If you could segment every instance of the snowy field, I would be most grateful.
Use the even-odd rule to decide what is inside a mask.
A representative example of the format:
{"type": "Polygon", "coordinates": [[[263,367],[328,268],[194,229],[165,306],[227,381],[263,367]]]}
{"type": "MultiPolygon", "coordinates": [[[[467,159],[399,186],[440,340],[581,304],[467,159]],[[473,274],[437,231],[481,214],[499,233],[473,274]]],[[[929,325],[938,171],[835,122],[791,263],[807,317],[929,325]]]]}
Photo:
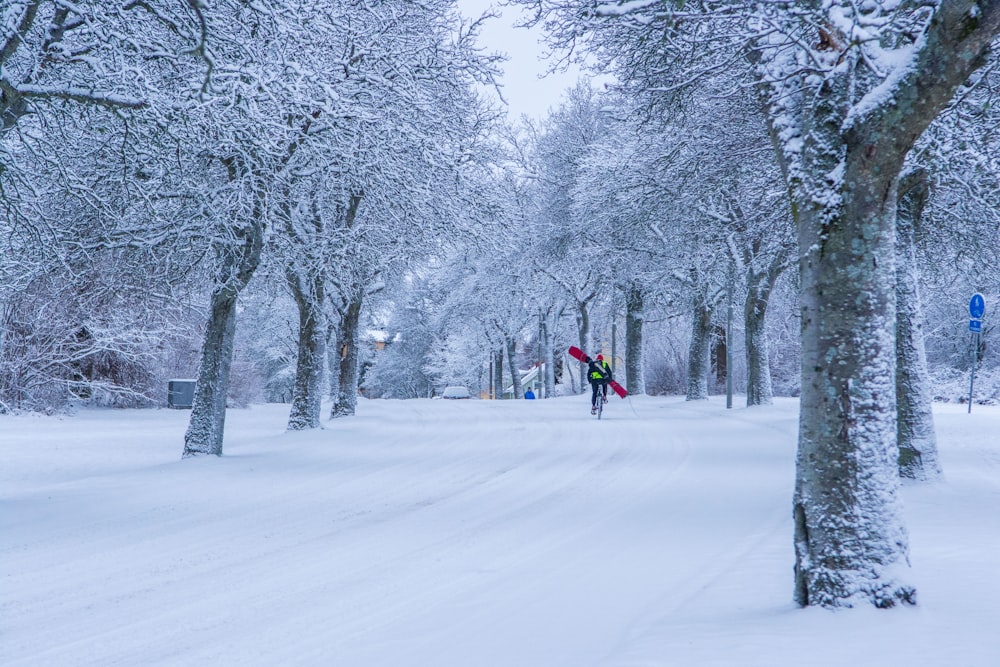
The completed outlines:
{"type": "Polygon", "coordinates": [[[229,411],[224,457],[179,460],[188,411],[82,411],[74,417],[0,416],[0,665],[14,666],[285,665],[373,667],[740,666],[777,667],[887,665],[996,667],[1000,656],[1000,407],[938,406],[936,412],[945,482],[904,489],[917,609],[800,610],[792,604],[791,510],[797,403],[786,399],[766,408],[725,410],[722,398],[694,404],[675,398],[613,399],[601,423],[589,416],[588,396],[540,401],[361,401],[357,417],[330,423],[319,433],[285,433],[286,405],[229,411]]]}

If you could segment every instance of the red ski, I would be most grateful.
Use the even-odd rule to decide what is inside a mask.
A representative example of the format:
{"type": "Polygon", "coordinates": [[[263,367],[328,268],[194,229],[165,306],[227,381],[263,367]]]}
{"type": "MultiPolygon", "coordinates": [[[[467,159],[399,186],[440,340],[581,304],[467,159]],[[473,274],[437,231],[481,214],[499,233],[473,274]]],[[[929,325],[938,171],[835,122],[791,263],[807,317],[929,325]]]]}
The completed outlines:
{"type": "MultiPolygon", "coordinates": [[[[583,363],[590,363],[592,359],[579,348],[575,346],[571,346],[567,352],[574,358],[583,363]]],[[[624,399],[627,395],[627,391],[620,384],[613,380],[610,380],[609,385],[615,393],[624,399]]]]}
{"type": "Polygon", "coordinates": [[[618,394],[623,400],[627,395],[627,390],[614,380],[610,380],[609,385],[616,394],[618,394]]]}

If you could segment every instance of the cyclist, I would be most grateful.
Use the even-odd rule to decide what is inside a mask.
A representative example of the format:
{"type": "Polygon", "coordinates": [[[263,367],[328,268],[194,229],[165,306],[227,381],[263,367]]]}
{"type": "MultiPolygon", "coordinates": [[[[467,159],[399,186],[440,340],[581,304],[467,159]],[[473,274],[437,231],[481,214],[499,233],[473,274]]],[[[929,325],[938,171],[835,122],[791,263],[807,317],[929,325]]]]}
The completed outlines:
{"type": "Polygon", "coordinates": [[[591,359],[588,365],[588,378],[592,387],[592,407],[591,414],[596,414],[598,395],[601,394],[601,401],[607,402],[608,383],[613,380],[611,369],[607,361],[605,361],[602,354],[598,354],[595,359],[591,359]]]}

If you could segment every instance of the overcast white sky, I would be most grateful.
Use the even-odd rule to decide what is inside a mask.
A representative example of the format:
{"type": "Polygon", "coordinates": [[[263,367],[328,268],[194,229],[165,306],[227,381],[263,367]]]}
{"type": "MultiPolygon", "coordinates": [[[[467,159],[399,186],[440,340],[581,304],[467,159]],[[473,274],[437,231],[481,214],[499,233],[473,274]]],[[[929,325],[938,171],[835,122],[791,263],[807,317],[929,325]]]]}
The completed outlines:
{"type": "Polygon", "coordinates": [[[499,19],[490,19],[483,29],[480,42],[490,51],[504,52],[510,58],[504,63],[503,92],[509,106],[508,111],[511,118],[516,119],[525,114],[535,119],[542,119],[548,110],[558,106],[565,91],[576,83],[581,74],[579,68],[575,67],[538,78],[546,73],[551,61],[543,60],[545,52],[540,29],[514,28],[514,24],[520,17],[521,12],[518,8],[500,7],[486,0],[458,0],[459,8],[467,18],[478,17],[492,6],[503,15],[499,19]]]}

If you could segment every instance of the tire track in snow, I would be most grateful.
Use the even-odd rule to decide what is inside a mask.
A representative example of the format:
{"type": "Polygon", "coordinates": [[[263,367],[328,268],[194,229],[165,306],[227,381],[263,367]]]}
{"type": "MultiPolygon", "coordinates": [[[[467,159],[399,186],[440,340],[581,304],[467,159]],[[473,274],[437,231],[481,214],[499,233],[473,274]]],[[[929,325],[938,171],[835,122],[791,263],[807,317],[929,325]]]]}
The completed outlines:
{"type": "MultiPolygon", "coordinates": [[[[249,465],[279,467],[259,477],[301,475],[300,481],[280,493],[254,495],[249,487],[238,497],[166,523],[146,509],[117,508],[102,531],[121,520],[123,545],[96,535],[91,546],[131,563],[125,572],[110,566],[90,578],[89,591],[75,595],[71,587],[100,556],[81,559],[23,620],[50,623],[53,640],[49,650],[31,656],[65,664],[211,664],[243,657],[245,664],[273,664],[294,653],[302,664],[329,664],[330,655],[348,658],[363,654],[378,657],[377,638],[421,624],[421,616],[468,621],[468,629],[480,633],[502,610],[517,612],[518,598],[530,599],[536,583],[549,598],[565,593],[565,586],[590,586],[572,577],[605,557],[645,566],[657,556],[620,554],[628,544],[598,545],[631,536],[652,513],[670,509],[658,498],[688,475],[698,446],[680,438],[651,434],[648,426],[627,417],[596,421],[580,413],[579,405],[554,401],[534,404],[552,411],[526,415],[524,402],[472,405],[460,421],[451,421],[458,406],[421,402],[386,420],[379,430],[330,425],[331,436],[346,438],[362,431],[383,441],[341,448],[340,456],[303,455],[291,436],[288,454],[321,470],[282,465],[282,459],[254,447],[236,446],[231,460],[196,467],[180,464],[170,475],[208,486],[226,475],[248,475],[249,465]],[[121,609],[115,627],[80,626],[90,604],[121,609]],[[136,564],[127,557],[131,548],[166,551],[155,563],[136,564]],[[171,532],[158,538],[137,525],[146,519],[171,532]],[[226,636],[254,637],[246,646],[232,646],[226,636]],[[178,543],[191,545],[190,553],[171,553],[178,543]],[[321,467],[348,461],[344,468],[328,472],[321,467]],[[271,537],[247,540],[254,529],[271,537]],[[67,596],[64,606],[52,601],[60,592],[67,596]],[[184,591],[204,591],[204,597],[184,596],[184,591]],[[453,619],[455,604],[467,612],[453,619]],[[233,545],[249,550],[234,554],[233,545]]],[[[628,572],[609,572],[599,592],[628,581],[628,572]]],[[[559,599],[538,599],[554,611],[561,609],[559,599]]],[[[285,440],[270,438],[265,446],[282,447],[285,440]]]]}
{"type": "MultiPolygon", "coordinates": [[[[306,548],[310,542],[323,544],[336,534],[360,530],[426,509],[507,473],[510,467],[476,472],[470,479],[466,465],[475,454],[455,455],[469,449],[458,439],[450,446],[437,449],[444,454],[446,464],[435,469],[434,482],[444,482],[448,492],[419,496],[417,501],[408,503],[420,481],[413,479],[401,485],[395,476],[392,485],[378,483],[391,470],[406,470],[406,459],[397,459],[386,465],[369,470],[362,475],[366,480],[351,479],[355,486],[371,485],[375,492],[363,495],[363,509],[343,510],[328,519],[335,529],[317,534],[311,525],[297,531],[294,523],[283,527],[286,533],[302,532],[306,537],[300,540],[289,540],[256,552],[244,562],[226,553],[233,529],[246,530],[227,512],[232,509],[222,502],[224,507],[185,516],[199,525],[189,531],[192,536],[178,541],[192,543],[193,553],[180,554],[176,564],[165,563],[156,570],[122,571],[111,566],[106,574],[90,573],[92,591],[81,596],[77,585],[88,576],[83,572],[65,578],[48,590],[35,590],[36,597],[48,601],[33,611],[29,603],[18,609],[18,616],[26,623],[45,621],[52,630],[52,636],[67,639],[62,646],[72,650],[71,632],[60,632],[59,616],[65,619],[65,626],[77,625],[80,617],[79,598],[99,597],[99,590],[109,586],[114,590],[116,581],[124,579],[140,582],[151,575],[163,589],[199,578],[210,591],[214,580],[229,578],[236,587],[232,572],[243,566],[255,572],[269,561],[274,561],[274,570],[280,570],[284,550],[306,548]]],[[[281,504],[289,496],[314,495],[323,482],[306,479],[293,493],[263,494],[259,500],[248,503],[246,497],[239,500],[246,505],[241,509],[252,521],[267,525],[291,512],[281,504]]],[[[174,602],[175,611],[156,614],[138,613],[137,618],[150,617],[152,626],[160,625],[165,618],[193,617],[204,604],[174,602]]],[[[416,412],[410,418],[406,434],[396,437],[399,441],[412,439],[413,432],[439,432],[443,417],[430,421],[416,412]]],[[[150,589],[139,584],[118,592],[114,605],[127,605],[149,597],[150,589]]],[[[80,540],[85,533],[105,534],[107,525],[139,518],[126,516],[114,517],[104,525],[90,524],[69,537],[70,541],[80,540]]],[[[118,535],[90,538],[89,550],[114,555],[118,535]]],[[[111,635],[133,632],[137,622],[131,619],[106,632],[111,635]]],[[[100,638],[101,633],[85,630],[79,638],[84,645],[100,638]]],[[[175,533],[162,537],[164,548],[179,540],[175,533]]],[[[148,535],[133,532],[126,536],[127,540],[150,540],[148,535]]],[[[315,581],[305,578],[304,593],[316,589],[315,581]]],[[[318,561],[328,559],[325,552],[316,555],[318,561]]],[[[177,623],[190,632],[189,624],[177,623]]],[[[42,579],[48,567],[39,570],[42,579]]],[[[317,567],[317,575],[322,574],[324,567],[317,567]]]]}
{"type": "MultiPolygon", "coordinates": [[[[233,515],[234,505],[223,498],[216,504],[206,502],[194,512],[184,512],[184,502],[164,506],[168,512],[177,512],[177,518],[165,523],[161,517],[149,530],[143,524],[159,507],[103,515],[99,509],[94,509],[95,520],[76,527],[63,525],[29,545],[20,545],[17,549],[30,551],[36,559],[39,554],[51,554],[52,562],[14,562],[6,552],[2,557],[18,575],[19,588],[8,578],[8,590],[19,603],[8,605],[22,624],[43,623],[50,628],[52,639],[63,638],[71,647],[74,635],[84,644],[94,641],[93,631],[73,631],[80,626],[81,601],[99,598],[105,590],[120,590],[114,605],[143,601],[153,590],[144,581],[154,578],[161,590],[195,577],[205,580],[205,590],[212,590],[211,582],[238,565],[229,551],[233,530],[251,530],[233,515]],[[132,571],[116,566],[115,561],[129,562],[128,553],[134,542],[144,543],[142,548],[155,552],[160,544],[165,550],[178,543],[191,544],[190,553],[173,554],[177,561],[164,561],[151,568],[144,563],[132,571]],[[154,532],[165,527],[180,529],[158,537],[154,532]],[[76,562],[58,562],[71,552],[76,562]],[[62,572],[62,577],[52,577],[53,572],[62,572]],[[121,581],[130,581],[131,585],[123,587],[121,581]]],[[[305,479],[288,492],[277,494],[244,494],[237,500],[247,523],[273,525],[291,512],[283,503],[289,498],[316,495],[317,490],[329,484],[321,478],[305,479]]],[[[331,519],[335,523],[363,522],[380,506],[391,506],[391,495],[405,491],[405,486],[397,485],[382,496],[371,497],[372,511],[342,510],[331,519]]],[[[236,472],[219,469],[231,461],[210,461],[192,470],[200,461],[179,463],[179,476],[186,479],[236,472]]],[[[280,560],[282,552],[318,537],[276,540],[276,544],[254,554],[254,558],[280,560]]],[[[406,461],[397,461],[383,467],[374,467],[350,482],[363,486],[388,470],[404,467],[406,461]]],[[[308,530],[298,531],[293,523],[272,531],[308,535],[308,530]]],[[[94,485],[94,479],[46,491],[54,494],[69,487],[94,485]]],[[[415,413],[407,420],[420,423],[421,415],[415,413]]],[[[147,610],[137,610],[136,617],[143,618],[147,610]]],[[[421,430],[431,430],[435,424],[429,423],[421,430]]],[[[71,494],[66,503],[78,502],[71,494]]],[[[239,464],[240,455],[229,457],[239,464]]],[[[397,438],[410,438],[408,433],[397,438]]],[[[168,495],[176,490],[167,488],[168,495]]]]}
{"type": "MultiPolygon", "coordinates": [[[[688,619],[693,610],[747,560],[763,550],[770,550],[778,533],[783,533],[779,539],[787,541],[791,568],[791,490],[794,477],[794,447],[797,422],[780,413],[785,422],[775,422],[766,407],[721,412],[718,406],[708,402],[681,402],[667,408],[680,420],[713,420],[712,428],[702,428],[706,441],[691,444],[694,454],[687,486],[682,493],[688,504],[678,501],[671,523],[683,524],[682,513],[703,503],[712,503],[712,489],[720,492],[714,506],[706,507],[703,518],[695,520],[687,529],[687,558],[672,558],[673,565],[680,568],[663,587],[661,595],[637,615],[615,644],[597,664],[608,667],[621,664],[619,656],[628,655],[628,648],[646,636],[674,632],[679,619],[688,619]],[[748,451],[739,447],[741,441],[759,442],[760,431],[773,433],[774,444],[766,450],[748,451]],[[766,470],[773,476],[769,479],[760,479],[752,466],[757,457],[767,463],[766,470]],[[728,507],[721,501],[724,494],[731,498],[744,498],[747,505],[754,504],[749,512],[746,507],[728,507]],[[737,484],[745,490],[742,495],[732,493],[737,484]],[[783,459],[786,466],[774,465],[773,458],[783,459]],[[716,520],[728,516],[735,518],[725,523],[716,520]],[[715,518],[715,523],[697,524],[715,518]]],[[[685,427],[684,432],[690,433],[696,429],[685,427]]]]}

